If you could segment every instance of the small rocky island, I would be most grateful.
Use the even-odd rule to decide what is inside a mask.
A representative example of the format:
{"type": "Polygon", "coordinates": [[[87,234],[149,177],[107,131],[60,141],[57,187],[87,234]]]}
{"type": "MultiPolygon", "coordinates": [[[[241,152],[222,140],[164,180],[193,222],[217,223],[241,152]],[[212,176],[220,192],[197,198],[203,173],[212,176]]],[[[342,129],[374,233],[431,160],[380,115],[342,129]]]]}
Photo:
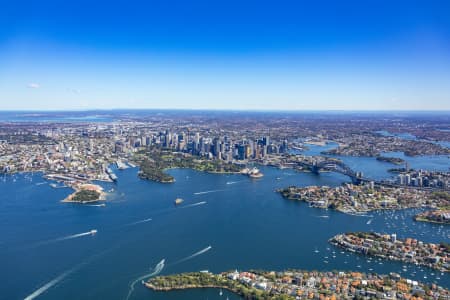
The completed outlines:
{"type": "Polygon", "coordinates": [[[357,272],[340,272],[336,271],[326,272],[291,270],[282,272],[268,271],[252,271],[244,272],[232,271],[219,274],[214,274],[206,271],[202,272],[186,273],[164,276],[159,276],[151,279],[144,284],[149,288],[156,291],[166,291],[199,288],[214,288],[230,290],[246,299],[262,300],[301,299],[360,299],[405,299],[447,299],[450,295],[450,291],[434,284],[429,285],[400,277],[400,275],[393,273],[387,275],[369,274],[357,272]]]}
{"type": "Polygon", "coordinates": [[[92,184],[80,184],[72,186],[75,190],[75,192],[71,194],[61,202],[81,203],[82,204],[95,202],[105,200],[105,194],[102,187],[98,185],[92,184]]]}
{"type": "Polygon", "coordinates": [[[412,238],[401,239],[397,239],[396,234],[383,234],[372,232],[358,232],[354,233],[338,234],[328,241],[335,246],[342,248],[349,251],[359,253],[364,255],[380,257],[386,259],[399,261],[421,265],[436,269],[442,272],[450,272],[450,244],[443,242],[439,244],[429,243],[425,243],[412,238]]]}

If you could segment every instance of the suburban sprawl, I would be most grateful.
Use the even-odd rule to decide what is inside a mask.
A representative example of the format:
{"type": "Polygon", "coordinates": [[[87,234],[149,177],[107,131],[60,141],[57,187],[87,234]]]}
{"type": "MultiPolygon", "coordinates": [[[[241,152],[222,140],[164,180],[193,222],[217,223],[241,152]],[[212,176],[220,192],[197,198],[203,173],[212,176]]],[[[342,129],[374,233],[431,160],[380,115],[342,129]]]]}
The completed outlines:
{"type": "Polygon", "coordinates": [[[207,272],[187,273],[157,277],[151,279],[144,284],[149,288],[158,291],[166,291],[197,288],[206,288],[210,287],[226,289],[240,295],[245,299],[260,299],[264,300],[289,299],[403,299],[411,300],[416,299],[449,299],[450,291],[435,285],[427,285],[413,280],[402,278],[397,274],[393,273],[386,275],[368,274],[357,272],[326,272],[290,270],[281,272],[270,271],[232,271],[219,274],[214,274],[207,272]]]}
{"type": "Polygon", "coordinates": [[[434,192],[423,190],[374,185],[373,182],[361,185],[356,185],[348,183],[338,187],[319,186],[299,187],[288,187],[277,191],[284,197],[291,200],[305,201],[314,207],[335,209],[345,213],[364,213],[375,210],[390,209],[399,209],[423,207],[430,207],[435,208],[446,207],[450,205],[450,194],[446,192],[434,192]]]}
{"type": "Polygon", "coordinates": [[[443,242],[439,244],[429,243],[425,243],[412,238],[398,239],[396,234],[383,234],[372,232],[358,232],[356,233],[349,233],[336,235],[329,240],[330,243],[338,247],[365,255],[380,257],[385,259],[401,261],[407,263],[426,266],[437,270],[441,272],[450,272],[450,244],[443,242]]]}

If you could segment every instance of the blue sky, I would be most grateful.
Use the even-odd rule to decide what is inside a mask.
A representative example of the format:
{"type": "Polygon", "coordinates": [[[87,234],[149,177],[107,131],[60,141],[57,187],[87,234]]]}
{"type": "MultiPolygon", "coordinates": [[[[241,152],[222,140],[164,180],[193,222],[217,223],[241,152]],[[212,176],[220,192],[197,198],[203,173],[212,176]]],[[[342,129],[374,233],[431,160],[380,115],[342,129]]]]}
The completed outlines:
{"type": "Polygon", "coordinates": [[[169,1],[126,1],[120,2],[84,1],[3,1],[0,11],[0,110],[23,109],[80,109],[141,108],[326,110],[450,110],[450,1],[300,1],[169,1]]]}

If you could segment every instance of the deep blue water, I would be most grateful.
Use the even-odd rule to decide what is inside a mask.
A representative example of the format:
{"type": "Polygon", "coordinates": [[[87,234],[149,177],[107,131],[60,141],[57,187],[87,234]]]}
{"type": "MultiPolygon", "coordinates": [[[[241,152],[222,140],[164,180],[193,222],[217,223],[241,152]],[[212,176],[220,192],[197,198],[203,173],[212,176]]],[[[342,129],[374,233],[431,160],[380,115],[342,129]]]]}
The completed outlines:
{"type": "MultiPolygon", "coordinates": [[[[160,274],[205,270],[217,272],[235,269],[245,270],[251,268],[277,270],[292,268],[324,270],[357,270],[384,273],[395,271],[407,277],[440,284],[450,289],[450,275],[423,268],[407,265],[407,271],[402,270],[403,264],[386,261],[380,262],[337,250],[326,242],[336,233],[371,230],[389,233],[396,232],[399,237],[415,237],[428,242],[450,241],[450,231],[447,227],[425,223],[415,223],[411,218],[417,211],[376,212],[370,225],[367,217],[350,216],[334,211],[310,208],[305,204],[284,199],[273,190],[290,185],[323,185],[336,186],[347,180],[343,175],[331,173],[316,175],[272,168],[261,168],[266,176],[256,181],[240,175],[207,174],[186,169],[177,169],[169,171],[176,179],[175,184],[161,184],[138,179],[136,168],[116,172],[119,177],[117,184],[102,183],[106,190],[115,189],[108,196],[105,207],[85,206],[59,203],[71,189],[53,189],[41,178],[41,174],[22,174],[0,178],[0,264],[2,268],[2,283],[0,293],[2,299],[22,299],[62,274],[67,275],[40,295],[39,299],[126,299],[131,282],[140,276],[151,272],[158,262],[165,258],[165,266],[160,274]],[[98,229],[97,235],[63,240],[56,239],[91,230],[98,229]],[[178,262],[209,246],[211,250],[187,260],[178,262]],[[178,196],[186,200],[182,205],[175,207],[174,200],[178,196]],[[189,205],[206,201],[205,205],[189,205]],[[148,218],[153,220],[135,224],[148,218]]],[[[138,283],[130,299],[222,299],[214,289],[164,293],[152,292],[138,283]]],[[[360,158],[360,164],[372,166],[371,159],[360,158]]],[[[225,292],[223,298],[239,299],[225,292]]]]}

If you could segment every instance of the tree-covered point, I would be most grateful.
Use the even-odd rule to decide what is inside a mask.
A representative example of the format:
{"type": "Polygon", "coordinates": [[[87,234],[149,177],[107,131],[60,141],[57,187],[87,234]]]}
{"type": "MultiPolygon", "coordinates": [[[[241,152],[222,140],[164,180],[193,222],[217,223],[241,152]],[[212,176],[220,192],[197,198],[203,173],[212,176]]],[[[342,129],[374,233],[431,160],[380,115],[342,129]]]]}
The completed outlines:
{"type": "Polygon", "coordinates": [[[209,273],[195,272],[197,273],[186,273],[164,276],[156,277],[149,280],[148,283],[151,287],[157,290],[166,290],[179,289],[194,288],[213,287],[227,289],[241,296],[245,299],[264,300],[290,300],[296,298],[286,295],[275,295],[265,291],[257,289],[253,287],[245,285],[238,281],[231,280],[223,276],[209,273]]]}
{"type": "Polygon", "coordinates": [[[81,190],[77,192],[76,192],[72,199],[71,200],[76,202],[93,201],[99,200],[100,196],[100,193],[94,190],[81,190]]]}
{"type": "Polygon", "coordinates": [[[174,178],[165,172],[166,169],[177,168],[188,168],[200,171],[215,173],[235,173],[240,171],[241,167],[238,165],[220,160],[212,160],[201,157],[193,156],[187,153],[175,152],[170,149],[166,149],[158,147],[153,147],[137,152],[134,159],[140,167],[139,177],[160,182],[173,182],[174,178]]]}
{"type": "Polygon", "coordinates": [[[143,158],[139,163],[140,169],[139,176],[142,178],[164,183],[173,182],[174,178],[170,175],[164,172],[164,168],[162,164],[155,162],[155,161],[148,158],[143,158]]]}
{"type": "Polygon", "coordinates": [[[392,157],[378,156],[375,158],[379,161],[387,162],[390,163],[399,165],[404,163],[406,162],[402,159],[397,157],[392,157]]]}

